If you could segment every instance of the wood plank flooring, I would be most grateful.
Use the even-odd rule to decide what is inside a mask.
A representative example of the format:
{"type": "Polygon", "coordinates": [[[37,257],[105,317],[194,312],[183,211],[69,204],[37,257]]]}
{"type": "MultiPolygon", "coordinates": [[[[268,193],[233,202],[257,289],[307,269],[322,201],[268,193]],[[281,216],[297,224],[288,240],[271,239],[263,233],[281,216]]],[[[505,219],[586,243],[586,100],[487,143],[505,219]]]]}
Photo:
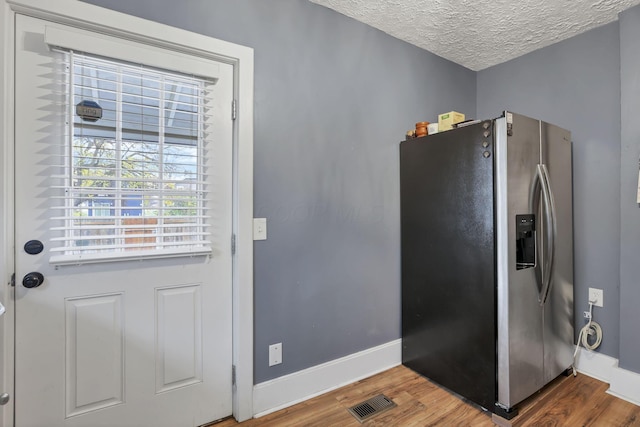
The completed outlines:
{"type": "Polygon", "coordinates": [[[238,423],[232,419],[221,421],[214,427],[251,426],[295,427],[360,426],[359,422],[348,412],[348,408],[381,393],[392,399],[398,406],[364,422],[364,426],[467,426],[490,427],[496,424],[517,427],[547,426],[640,427],[640,407],[605,393],[608,388],[607,384],[581,374],[576,377],[560,377],[519,406],[520,414],[510,421],[494,417],[439,387],[404,366],[399,366],[379,374],[260,418],[238,423]]]}

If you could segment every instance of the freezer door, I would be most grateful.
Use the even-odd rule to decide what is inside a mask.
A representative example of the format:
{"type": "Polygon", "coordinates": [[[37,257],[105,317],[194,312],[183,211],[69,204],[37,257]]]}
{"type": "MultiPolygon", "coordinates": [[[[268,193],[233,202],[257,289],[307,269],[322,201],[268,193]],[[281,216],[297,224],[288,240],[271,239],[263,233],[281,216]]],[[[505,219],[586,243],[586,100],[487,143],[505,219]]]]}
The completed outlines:
{"type": "Polygon", "coordinates": [[[494,233],[492,120],[402,143],[400,149],[401,175],[402,321],[402,360],[403,364],[458,394],[488,409],[494,408],[496,394],[495,309],[495,246],[494,233]]]}
{"type": "Polygon", "coordinates": [[[544,358],[542,314],[539,298],[542,288],[536,277],[536,267],[541,261],[540,233],[544,231],[540,212],[531,210],[530,197],[540,158],[539,121],[508,112],[509,124],[506,116],[496,120],[496,172],[495,176],[496,200],[497,277],[498,355],[498,403],[505,408],[511,408],[542,387],[544,383],[543,368],[544,358]],[[535,224],[535,261],[533,265],[525,265],[518,261],[518,252],[522,243],[522,231],[518,229],[524,219],[532,218],[535,224]]]}
{"type": "Polygon", "coordinates": [[[542,163],[546,165],[550,190],[554,201],[554,209],[555,235],[553,240],[555,245],[553,253],[554,257],[548,296],[543,306],[544,368],[544,385],[573,365],[573,342],[574,338],[573,315],[573,256],[572,193],[572,166],[571,135],[569,131],[541,121],[541,149],[542,163]]]}

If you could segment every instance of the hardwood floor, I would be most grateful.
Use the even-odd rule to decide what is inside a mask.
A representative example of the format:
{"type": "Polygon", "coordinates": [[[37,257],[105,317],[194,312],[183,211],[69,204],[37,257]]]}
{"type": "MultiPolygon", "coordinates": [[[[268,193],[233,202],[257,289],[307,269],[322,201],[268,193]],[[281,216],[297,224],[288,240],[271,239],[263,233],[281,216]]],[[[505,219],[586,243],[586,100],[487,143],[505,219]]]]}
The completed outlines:
{"type": "MultiPolygon", "coordinates": [[[[484,412],[437,386],[404,366],[398,366],[382,373],[260,418],[238,423],[230,418],[213,425],[217,427],[239,426],[243,427],[260,426],[294,427],[305,426],[357,426],[361,425],[346,409],[378,394],[382,393],[393,400],[398,406],[364,422],[365,426],[470,426],[495,426],[490,413],[484,412]]],[[[520,414],[509,422],[496,418],[498,424],[506,426],[562,426],[625,427],[640,426],[640,407],[605,393],[609,385],[579,373],[577,377],[560,377],[519,406],[520,414]]]]}

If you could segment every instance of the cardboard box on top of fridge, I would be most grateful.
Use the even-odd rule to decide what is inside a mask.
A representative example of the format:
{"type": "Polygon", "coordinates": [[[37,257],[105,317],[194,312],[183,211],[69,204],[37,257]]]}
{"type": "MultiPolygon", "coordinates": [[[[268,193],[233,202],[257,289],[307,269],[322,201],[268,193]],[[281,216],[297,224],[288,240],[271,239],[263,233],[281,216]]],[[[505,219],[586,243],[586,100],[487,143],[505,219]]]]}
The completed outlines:
{"type": "Polygon", "coordinates": [[[465,115],[461,113],[454,111],[449,112],[438,115],[438,127],[440,132],[452,129],[454,124],[459,123],[465,120],[465,115]]]}

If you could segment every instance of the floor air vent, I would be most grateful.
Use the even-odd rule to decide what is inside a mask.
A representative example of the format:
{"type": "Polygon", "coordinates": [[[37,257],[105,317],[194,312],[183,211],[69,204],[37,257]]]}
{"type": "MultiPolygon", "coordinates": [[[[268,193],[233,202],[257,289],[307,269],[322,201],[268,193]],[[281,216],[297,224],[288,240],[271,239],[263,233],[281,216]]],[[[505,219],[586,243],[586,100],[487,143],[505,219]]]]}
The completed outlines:
{"type": "Polygon", "coordinates": [[[361,423],[387,410],[397,406],[393,401],[384,395],[380,394],[348,409],[349,412],[361,423]]]}

